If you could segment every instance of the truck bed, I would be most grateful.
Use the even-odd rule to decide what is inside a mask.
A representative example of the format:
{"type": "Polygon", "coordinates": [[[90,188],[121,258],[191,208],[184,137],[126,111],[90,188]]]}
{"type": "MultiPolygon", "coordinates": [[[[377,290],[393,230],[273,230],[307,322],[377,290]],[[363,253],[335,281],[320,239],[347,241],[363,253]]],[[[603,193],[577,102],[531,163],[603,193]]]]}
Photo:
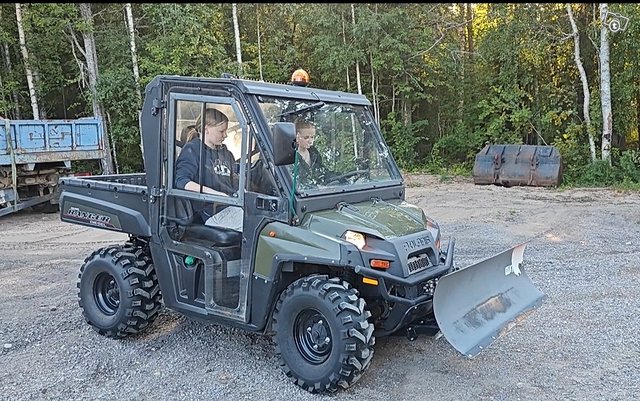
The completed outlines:
{"type": "Polygon", "coordinates": [[[103,159],[105,155],[103,143],[103,127],[101,119],[91,118],[44,120],[12,120],[0,118],[0,216],[30,207],[43,206],[43,210],[53,210],[52,206],[57,207],[58,189],[58,178],[70,175],[72,161],[103,159]]]}
{"type": "Polygon", "coordinates": [[[141,236],[150,236],[149,217],[148,190],[144,173],[136,173],[132,174],[126,174],[74,177],[65,177],[60,179],[62,194],[60,200],[60,212],[62,221],[114,231],[119,231],[141,236]]]}

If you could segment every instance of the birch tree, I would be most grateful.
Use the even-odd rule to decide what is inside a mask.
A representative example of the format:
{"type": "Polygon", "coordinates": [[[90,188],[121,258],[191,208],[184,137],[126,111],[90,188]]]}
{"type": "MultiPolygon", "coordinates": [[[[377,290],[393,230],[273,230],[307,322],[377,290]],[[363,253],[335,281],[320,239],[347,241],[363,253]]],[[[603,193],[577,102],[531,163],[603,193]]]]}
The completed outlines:
{"type": "Polygon", "coordinates": [[[241,47],[239,29],[237,14],[237,3],[232,3],[232,11],[234,31],[235,39],[236,55],[238,66],[238,72],[239,78],[243,78],[243,69],[242,62],[241,47]]]}
{"type": "Polygon", "coordinates": [[[24,63],[28,87],[31,106],[32,109],[33,119],[40,119],[40,116],[38,102],[36,94],[35,81],[35,74],[31,67],[25,36],[23,24],[21,3],[15,3],[16,17],[19,39],[19,43],[24,63]]]}
{"type": "Polygon", "coordinates": [[[603,124],[602,135],[601,154],[602,160],[607,161],[611,166],[611,150],[612,128],[613,124],[610,82],[610,53],[608,37],[608,27],[606,22],[608,11],[608,3],[600,3],[599,7],[601,24],[600,51],[600,65],[601,79],[600,84],[603,124]]]}
{"type": "MultiPolygon", "coordinates": [[[[139,127],[141,127],[141,123],[140,115],[142,104],[142,96],[140,86],[140,78],[137,58],[137,54],[135,36],[134,22],[131,3],[125,3],[126,20],[130,41],[130,48],[132,60],[132,67],[135,85],[137,104],[139,110],[138,122],[139,127]]],[[[140,148],[143,159],[144,157],[144,146],[141,128],[139,129],[140,141],[140,148]]]]}
{"type": "MultiPolygon", "coordinates": [[[[360,73],[360,69],[358,60],[356,60],[356,78],[357,84],[358,94],[362,94],[361,78],[360,73]]],[[[356,25],[355,14],[355,8],[353,3],[351,3],[351,9],[352,19],[353,31],[355,32],[356,25]]]]}
{"type": "MultiPolygon", "coordinates": [[[[341,12],[342,32],[343,44],[346,48],[347,45],[346,28],[346,23],[344,17],[344,16],[341,12]]],[[[349,69],[347,66],[346,71],[346,90],[349,91],[351,90],[350,83],[350,78],[349,69]]]]}
{"type": "Polygon", "coordinates": [[[260,3],[255,6],[257,7],[256,11],[257,35],[257,51],[260,81],[264,81],[263,74],[262,60],[261,47],[261,41],[260,18],[260,3]]]}
{"type": "Polygon", "coordinates": [[[135,36],[135,31],[134,22],[131,3],[125,3],[125,8],[127,20],[127,27],[129,35],[130,41],[130,48],[132,60],[132,67],[135,84],[136,94],[139,104],[139,108],[142,97],[140,87],[140,79],[138,63],[137,58],[137,54],[135,36]]]}
{"type": "Polygon", "coordinates": [[[583,116],[587,131],[590,149],[591,158],[591,162],[596,162],[596,151],[592,125],[590,117],[590,92],[586,73],[582,61],[580,53],[580,38],[577,26],[572,11],[571,4],[567,3],[566,8],[572,28],[572,34],[574,42],[574,59],[579,72],[582,85],[584,99],[583,102],[583,116]]]}
{"type": "MultiPolygon", "coordinates": [[[[78,3],[81,16],[84,23],[84,28],[82,32],[84,47],[78,46],[79,51],[83,54],[85,61],[84,65],[81,65],[81,71],[85,68],[88,78],[88,83],[94,116],[105,121],[103,111],[97,95],[98,65],[94,34],[93,33],[93,17],[90,3],[78,3]]],[[[103,174],[113,174],[113,162],[109,137],[105,122],[103,140],[105,155],[101,162],[103,174]]]]}

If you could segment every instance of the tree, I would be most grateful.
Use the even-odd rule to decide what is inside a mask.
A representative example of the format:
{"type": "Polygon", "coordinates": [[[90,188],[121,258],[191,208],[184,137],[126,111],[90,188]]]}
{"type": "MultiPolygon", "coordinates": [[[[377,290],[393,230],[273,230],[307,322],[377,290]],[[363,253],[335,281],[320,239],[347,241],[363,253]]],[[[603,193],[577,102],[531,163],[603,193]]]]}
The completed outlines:
{"type": "Polygon", "coordinates": [[[574,59],[580,74],[582,84],[584,100],[583,101],[583,116],[588,135],[591,158],[591,162],[596,162],[596,154],[595,143],[593,133],[593,129],[590,116],[590,94],[587,77],[582,62],[580,54],[580,36],[573,15],[571,4],[567,3],[566,8],[572,28],[574,43],[574,59]]]}
{"type": "Polygon", "coordinates": [[[610,76],[610,54],[608,36],[608,27],[607,23],[608,3],[600,3],[599,7],[600,13],[601,28],[600,33],[600,63],[601,81],[600,81],[602,113],[603,123],[602,135],[601,154],[602,160],[607,161],[611,166],[611,142],[613,126],[612,108],[611,101],[610,76]]]}
{"type": "MultiPolygon", "coordinates": [[[[93,16],[90,3],[78,3],[81,16],[84,24],[82,32],[84,47],[79,46],[76,41],[79,50],[83,55],[85,60],[85,64],[80,64],[82,73],[86,70],[88,77],[88,84],[92,107],[94,116],[104,121],[104,114],[102,110],[102,106],[98,99],[97,92],[97,83],[99,74],[98,69],[98,62],[95,43],[95,39],[93,33],[93,16]]],[[[104,131],[103,140],[105,156],[101,161],[103,174],[113,174],[113,160],[111,152],[110,139],[106,127],[104,123],[104,131]]]]}
{"type": "MultiPolygon", "coordinates": [[[[134,22],[132,10],[131,3],[126,3],[125,5],[127,26],[130,40],[130,45],[132,61],[132,66],[135,85],[136,95],[137,100],[138,104],[138,108],[142,108],[142,97],[140,87],[140,78],[138,66],[135,36],[134,22]]],[[[144,157],[143,144],[143,140],[141,130],[140,131],[140,146],[142,157],[144,157]]]]}
{"type": "MultiPolygon", "coordinates": [[[[10,55],[10,51],[8,43],[4,41],[1,48],[3,56],[3,61],[6,68],[6,75],[2,76],[4,80],[0,82],[0,88],[7,90],[8,94],[2,89],[2,96],[8,96],[10,100],[8,102],[0,111],[1,113],[3,108],[8,114],[13,105],[13,119],[20,119],[20,110],[17,91],[13,85],[9,88],[8,82],[13,73],[13,68],[10,55]]],[[[0,38],[5,38],[5,32],[0,28],[0,38]]],[[[0,7],[0,22],[2,19],[2,7],[0,7]]],[[[8,118],[12,117],[7,116],[8,118]]]]}
{"type": "Polygon", "coordinates": [[[232,2],[232,11],[234,31],[235,42],[236,52],[236,57],[238,65],[238,75],[241,79],[244,75],[243,72],[242,57],[241,48],[239,28],[237,14],[237,4],[232,2]]]}
{"type": "MultiPolygon", "coordinates": [[[[362,89],[360,73],[360,65],[358,60],[356,60],[356,78],[358,94],[362,94],[362,89]]],[[[351,14],[353,27],[354,31],[356,26],[355,9],[354,5],[352,2],[351,7],[351,14]]]]}
{"type": "Polygon", "coordinates": [[[259,13],[260,4],[257,4],[256,7],[257,8],[256,13],[256,25],[257,49],[258,65],[259,73],[259,78],[262,82],[264,80],[263,73],[262,61],[261,44],[260,18],[260,11],[259,13]]]}
{"type": "Polygon", "coordinates": [[[22,53],[23,59],[29,91],[29,95],[33,114],[33,119],[39,119],[40,117],[38,102],[36,94],[35,82],[36,80],[36,75],[32,69],[29,58],[29,53],[27,47],[23,24],[21,3],[15,3],[16,19],[18,28],[20,48],[22,53]]]}

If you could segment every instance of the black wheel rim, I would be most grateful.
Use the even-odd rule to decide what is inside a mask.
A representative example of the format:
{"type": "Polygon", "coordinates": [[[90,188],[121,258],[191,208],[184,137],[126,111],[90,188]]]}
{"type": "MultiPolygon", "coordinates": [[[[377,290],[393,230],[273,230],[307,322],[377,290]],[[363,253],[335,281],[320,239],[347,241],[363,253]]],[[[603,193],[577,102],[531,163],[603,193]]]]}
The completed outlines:
{"type": "Polygon", "coordinates": [[[305,309],[297,315],[294,325],[294,337],[298,350],[305,360],[314,365],[318,365],[326,361],[329,357],[331,353],[332,343],[331,331],[327,320],[323,314],[314,309],[305,309]]]}
{"type": "Polygon", "coordinates": [[[94,299],[99,309],[104,313],[108,315],[114,315],[118,309],[120,301],[120,294],[118,285],[114,277],[107,273],[102,272],[95,278],[93,289],[94,299]]]}

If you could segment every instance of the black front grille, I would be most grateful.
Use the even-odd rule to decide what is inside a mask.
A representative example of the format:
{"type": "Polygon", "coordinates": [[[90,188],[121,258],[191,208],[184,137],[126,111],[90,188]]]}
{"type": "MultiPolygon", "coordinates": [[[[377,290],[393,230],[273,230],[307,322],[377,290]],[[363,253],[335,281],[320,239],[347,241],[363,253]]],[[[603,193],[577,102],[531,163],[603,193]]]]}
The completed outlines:
{"type": "Polygon", "coordinates": [[[410,274],[421,270],[428,267],[431,263],[428,256],[425,252],[424,254],[420,254],[415,256],[408,259],[408,269],[410,274]]]}

